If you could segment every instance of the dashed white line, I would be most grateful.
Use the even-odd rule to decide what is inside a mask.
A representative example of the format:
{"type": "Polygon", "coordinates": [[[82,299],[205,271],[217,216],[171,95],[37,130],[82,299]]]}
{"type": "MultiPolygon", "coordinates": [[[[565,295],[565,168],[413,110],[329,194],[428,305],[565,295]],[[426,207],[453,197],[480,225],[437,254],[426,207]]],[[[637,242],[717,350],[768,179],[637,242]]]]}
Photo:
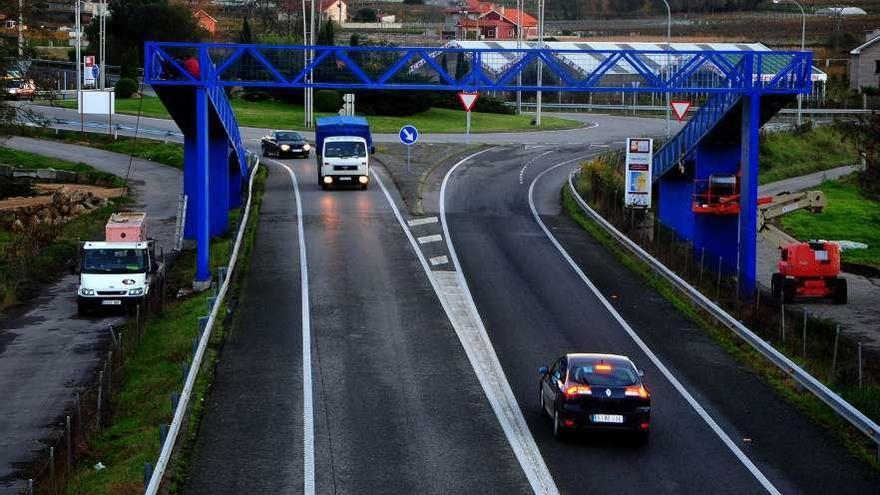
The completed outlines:
{"type": "Polygon", "coordinates": [[[422,245],[430,243],[438,242],[442,241],[442,236],[439,234],[434,234],[432,235],[418,237],[418,243],[422,245]]]}
{"type": "Polygon", "coordinates": [[[438,256],[429,258],[429,261],[432,266],[436,266],[446,264],[448,264],[448,257],[445,255],[440,255],[442,256],[438,256]]]}
{"type": "Polygon", "coordinates": [[[424,225],[436,223],[439,221],[437,216],[429,217],[413,219],[408,221],[407,224],[411,227],[421,226],[424,225]]]}
{"type": "Polygon", "coordinates": [[[519,183],[524,185],[524,178],[526,171],[530,165],[540,158],[552,153],[556,150],[551,150],[543,153],[533,158],[522,167],[519,174],[519,183]]]}
{"type": "Polygon", "coordinates": [[[769,494],[778,495],[781,494],[753,462],[745,454],[663,363],[622,317],[580,268],[546,226],[537,211],[533,197],[534,186],[546,174],[562,166],[573,163],[578,160],[570,160],[556,165],[545,170],[533,179],[529,187],[528,198],[530,208],[534,219],[547,237],[573,270],[635,343],[694,410],[764,488],[769,494]]]}

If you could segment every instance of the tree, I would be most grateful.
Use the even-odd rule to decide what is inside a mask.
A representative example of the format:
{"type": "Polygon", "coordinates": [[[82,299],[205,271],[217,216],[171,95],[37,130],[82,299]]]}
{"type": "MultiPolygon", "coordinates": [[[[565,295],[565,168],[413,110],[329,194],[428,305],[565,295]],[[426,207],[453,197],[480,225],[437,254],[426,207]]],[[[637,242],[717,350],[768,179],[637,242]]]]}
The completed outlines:
{"type": "Polygon", "coordinates": [[[317,40],[317,44],[321,46],[335,46],[335,30],[333,21],[329,20],[324,24],[322,25],[318,34],[317,40]]]}
{"type": "Polygon", "coordinates": [[[862,117],[856,122],[842,122],[836,125],[843,135],[854,143],[864,163],[865,168],[858,173],[858,181],[861,191],[867,196],[880,200],[880,113],[862,117]]]}
{"type": "Polygon", "coordinates": [[[374,9],[368,8],[362,8],[357,10],[353,19],[358,22],[378,22],[378,17],[377,13],[374,9]]]}
{"type": "Polygon", "coordinates": [[[243,20],[241,29],[239,35],[239,42],[242,44],[253,44],[253,35],[249,21],[247,16],[243,20]]]}
{"type": "MultiPolygon", "coordinates": [[[[108,39],[106,44],[108,63],[122,65],[122,72],[132,73],[142,66],[142,54],[144,41],[170,41],[189,42],[200,41],[205,35],[187,8],[179,4],[171,4],[166,0],[110,0],[109,5],[110,15],[106,26],[108,39]]],[[[93,22],[86,29],[85,33],[93,45],[97,45],[99,23],[93,22]]]]}

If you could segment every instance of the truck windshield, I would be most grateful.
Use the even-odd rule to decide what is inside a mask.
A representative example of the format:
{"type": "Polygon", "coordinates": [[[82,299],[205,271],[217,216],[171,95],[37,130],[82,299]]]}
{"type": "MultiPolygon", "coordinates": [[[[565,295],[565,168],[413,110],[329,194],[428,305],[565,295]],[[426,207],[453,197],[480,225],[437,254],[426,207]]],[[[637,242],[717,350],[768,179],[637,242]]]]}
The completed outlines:
{"type": "Polygon", "coordinates": [[[82,271],[85,273],[116,274],[131,273],[145,273],[147,250],[129,249],[109,249],[88,249],[84,251],[83,267],[82,271]]]}
{"type": "Polygon", "coordinates": [[[333,158],[344,158],[348,157],[361,158],[366,157],[366,148],[363,142],[329,142],[325,144],[324,157],[333,158]]]}

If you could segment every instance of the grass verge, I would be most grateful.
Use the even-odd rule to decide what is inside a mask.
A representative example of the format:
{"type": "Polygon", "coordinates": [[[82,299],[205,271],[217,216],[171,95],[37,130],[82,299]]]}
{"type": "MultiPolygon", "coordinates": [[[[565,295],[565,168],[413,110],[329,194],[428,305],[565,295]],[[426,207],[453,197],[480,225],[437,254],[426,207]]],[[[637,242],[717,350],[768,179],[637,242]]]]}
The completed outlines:
{"type": "Polygon", "coordinates": [[[852,142],[845,140],[838,130],[830,126],[822,126],[799,132],[784,132],[770,133],[764,136],[761,143],[759,181],[763,184],[847,165],[852,165],[858,162],[858,153],[852,142]]]}
{"type": "MultiPolygon", "coordinates": [[[[240,99],[231,99],[231,103],[236,115],[239,125],[250,127],[303,130],[304,112],[302,105],[290,104],[271,100],[261,101],[248,101],[240,99]]],[[[466,112],[451,109],[431,108],[425,112],[405,117],[375,116],[367,116],[374,133],[397,133],[404,124],[411,124],[417,127],[421,133],[463,133],[465,129],[466,112]]],[[[472,112],[471,132],[476,133],[530,131],[539,129],[531,125],[532,116],[525,115],[508,115],[472,112]]],[[[125,114],[140,114],[147,117],[162,118],[171,118],[158,97],[148,97],[141,99],[121,99],[116,102],[116,111],[125,114]]],[[[554,117],[543,117],[540,130],[555,130],[581,127],[582,123],[572,120],[554,117]]],[[[75,102],[61,101],[54,104],[67,108],[75,108],[75,102]]],[[[318,117],[336,115],[318,112],[318,117]]]]}
{"type": "Polygon", "coordinates": [[[23,128],[15,130],[18,135],[61,142],[89,147],[122,154],[171,166],[179,169],[183,169],[183,145],[176,143],[165,143],[154,140],[142,138],[121,137],[117,139],[105,134],[99,134],[91,132],[81,133],[75,131],[55,130],[40,128],[23,128]]]}
{"type": "MultiPolygon", "coordinates": [[[[125,360],[121,387],[110,400],[111,419],[109,425],[89,439],[87,454],[78,462],[67,488],[67,493],[89,495],[133,495],[143,493],[143,463],[155,463],[160,450],[159,425],[170,422],[172,414],[169,395],[182,387],[181,365],[190,359],[192,339],[197,336],[197,318],[206,314],[209,292],[193,295],[167,305],[161,314],[152,315],[147,319],[145,337],[125,360]],[[99,471],[92,468],[99,460],[107,467],[99,471]]],[[[188,424],[184,433],[182,454],[175,457],[170,468],[172,493],[177,492],[189,459],[189,452],[203,409],[203,401],[213,377],[213,371],[228,322],[218,319],[193,392],[188,424]]],[[[239,288],[256,235],[256,219],[259,215],[266,169],[262,169],[255,180],[252,207],[230,291],[218,314],[226,314],[228,302],[239,288]]],[[[193,278],[195,252],[184,252],[169,273],[168,286],[172,288],[188,285],[193,278]]],[[[227,263],[234,244],[234,232],[227,236],[215,239],[211,247],[212,269],[227,263]]],[[[126,336],[135,334],[134,330],[125,332],[126,336]]]]}
{"type": "Polygon", "coordinates": [[[99,171],[82,162],[72,162],[23,151],[16,150],[0,146],[0,164],[23,169],[51,169],[74,172],[85,176],[86,182],[109,187],[123,187],[125,182],[121,179],[111,174],[99,171]]]}
{"type": "MultiPolygon", "coordinates": [[[[608,233],[584,214],[566,186],[562,189],[562,200],[565,211],[583,230],[606,248],[625,267],[642,278],[663,297],[703,330],[730,355],[753,371],[781,395],[816,423],[832,432],[852,453],[875,469],[880,471],[880,463],[877,459],[873,444],[860,432],[836,414],[815,396],[800,389],[798,384],[782,371],[764,359],[755,349],[715,322],[713,318],[691,302],[685,295],[624,248],[608,233]]],[[[880,417],[880,387],[870,386],[860,391],[848,390],[839,391],[843,397],[866,414],[876,419],[880,417]]]]}
{"type": "Polygon", "coordinates": [[[866,243],[867,249],[849,250],[843,251],[842,260],[848,263],[867,266],[880,270],[880,203],[861,194],[858,185],[853,178],[839,181],[826,181],[818,189],[824,191],[828,200],[828,205],[821,214],[813,214],[803,211],[794,212],[781,218],[781,224],[785,231],[799,239],[851,240],[866,243]]]}

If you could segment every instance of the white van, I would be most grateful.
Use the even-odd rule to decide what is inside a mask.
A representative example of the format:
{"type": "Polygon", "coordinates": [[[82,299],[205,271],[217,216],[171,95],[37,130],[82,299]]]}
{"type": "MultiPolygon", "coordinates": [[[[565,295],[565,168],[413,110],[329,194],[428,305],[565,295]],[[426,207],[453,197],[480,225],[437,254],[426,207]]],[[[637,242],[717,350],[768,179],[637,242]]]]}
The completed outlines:
{"type": "Polygon", "coordinates": [[[369,182],[369,147],[366,139],[356,136],[333,136],[324,138],[320,156],[320,176],[321,186],[325,189],[334,185],[359,185],[363,189],[367,189],[369,182]]]}

